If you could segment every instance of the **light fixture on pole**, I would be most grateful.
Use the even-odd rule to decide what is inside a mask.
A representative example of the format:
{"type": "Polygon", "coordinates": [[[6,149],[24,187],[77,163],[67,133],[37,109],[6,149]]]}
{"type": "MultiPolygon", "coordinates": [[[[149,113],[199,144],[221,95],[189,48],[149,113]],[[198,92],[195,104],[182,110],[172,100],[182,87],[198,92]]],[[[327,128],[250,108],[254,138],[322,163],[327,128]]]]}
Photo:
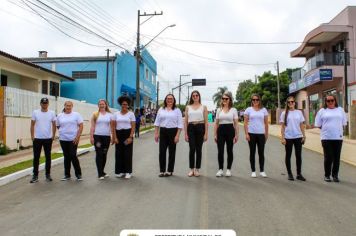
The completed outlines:
{"type": "MultiPolygon", "coordinates": [[[[163,12],[160,13],[148,14],[145,13],[141,15],[140,12],[140,10],[138,10],[138,16],[137,35],[136,53],[135,58],[136,56],[136,108],[140,108],[140,76],[139,67],[141,58],[140,53],[141,49],[142,50],[157,37],[167,29],[171,27],[177,26],[175,24],[167,26],[162,30],[146,44],[142,47],[140,47],[140,17],[143,16],[148,16],[152,17],[158,15],[163,15],[163,12]]],[[[147,20],[142,23],[142,24],[146,22],[147,20]]]]}

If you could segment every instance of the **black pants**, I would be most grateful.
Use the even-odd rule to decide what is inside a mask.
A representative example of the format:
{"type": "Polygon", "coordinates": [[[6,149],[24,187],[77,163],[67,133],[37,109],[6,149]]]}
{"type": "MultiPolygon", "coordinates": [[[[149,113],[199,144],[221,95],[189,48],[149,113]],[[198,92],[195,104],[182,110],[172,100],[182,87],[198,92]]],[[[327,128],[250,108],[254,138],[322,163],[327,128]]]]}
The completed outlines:
{"type": "Polygon", "coordinates": [[[285,158],[286,167],[288,172],[288,174],[292,174],[291,167],[291,158],[293,146],[294,144],[296,160],[297,175],[301,175],[302,158],[301,154],[302,150],[302,138],[296,138],[294,139],[286,139],[285,149],[286,153],[285,158]]]}
{"type": "Polygon", "coordinates": [[[159,158],[160,172],[166,172],[166,157],[167,147],[169,151],[168,169],[167,172],[174,172],[175,158],[176,148],[176,144],[174,141],[174,139],[177,133],[178,128],[168,128],[160,127],[159,149],[159,158]]]}
{"type": "Polygon", "coordinates": [[[188,124],[187,130],[189,138],[189,149],[190,147],[189,154],[189,168],[193,169],[194,168],[200,169],[201,165],[202,153],[202,148],[204,140],[205,129],[205,125],[204,123],[198,124],[188,124]]]}
{"type": "Polygon", "coordinates": [[[331,173],[333,177],[338,177],[340,162],[340,157],[342,145],[342,140],[321,140],[324,154],[324,163],[325,177],[330,177],[331,173]]]}
{"type": "Polygon", "coordinates": [[[98,177],[106,176],[104,170],[107,158],[107,154],[110,144],[110,140],[111,140],[110,136],[96,135],[94,135],[94,143],[96,154],[96,163],[98,175],[98,177]]]}
{"type": "Polygon", "coordinates": [[[119,130],[116,130],[116,133],[119,143],[115,145],[115,174],[126,173],[132,173],[132,164],[133,146],[133,142],[130,144],[126,145],[124,144],[125,140],[129,138],[131,131],[131,129],[123,129],[119,130]]]}
{"type": "Polygon", "coordinates": [[[50,175],[51,163],[51,153],[52,143],[52,139],[39,139],[35,138],[33,141],[33,174],[34,176],[38,176],[39,162],[41,151],[43,146],[46,161],[45,162],[45,172],[46,176],[49,175],[50,175]]]}
{"type": "Polygon", "coordinates": [[[76,145],[72,142],[74,141],[64,141],[60,140],[60,144],[63,152],[64,158],[64,173],[65,177],[69,177],[71,176],[70,171],[71,167],[71,163],[72,163],[74,168],[76,177],[80,177],[82,175],[81,170],[80,164],[77,155],[77,149],[78,145],[76,145]]]}
{"type": "Polygon", "coordinates": [[[264,149],[266,140],[264,134],[257,134],[249,133],[250,139],[249,143],[250,153],[250,163],[252,172],[255,172],[255,160],[256,146],[257,144],[258,151],[260,168],[260,172],[263,172],[264,170],[264,159],[265,161],[264,154],[264,149]]]}
{"type": "Polygon", "coordinates": [[[219,169],[223,169],[224,163],[224,148],[226,142],[227,154],[227,169],[231,169],[232,164],[233,160],[233,140],[235,136],[235,130],[233,124],[219,124],[217,132],[217,139],[218,155],[218,159],[219,169]]]}
{"type": "Polygon", "coordinates": [[[139,137],[140,131],[140,122],[138,122],[137,124],[136,122],[135,131],[135,137],[139,137]]]}

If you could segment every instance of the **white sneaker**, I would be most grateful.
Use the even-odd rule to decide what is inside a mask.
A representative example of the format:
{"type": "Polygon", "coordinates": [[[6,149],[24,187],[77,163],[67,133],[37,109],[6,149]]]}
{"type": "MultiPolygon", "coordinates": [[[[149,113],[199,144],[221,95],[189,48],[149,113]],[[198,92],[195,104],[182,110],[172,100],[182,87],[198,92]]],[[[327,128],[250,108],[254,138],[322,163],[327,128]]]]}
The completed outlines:
{"type": "Polygon", "coordinates": [[[226,177],[231,177],[232,176],[230,168],[229,170],[228,168],[225,174],[226,177]]]}
{"type": "Polygon", "coordinates": [[[252,178],[256,178],[257,177],[256,172],[252,172],[251,175],[252,178]]]}
{"type": "Polygon", "coordinates": [[[265,172],[260,172],[260,176],[264,178],[268,177],[267,176],[265,172]]]}
{"type": "Polygon", "coordinates": [[[125,176],[125,174],[124,173],[120,173],[115,175],[117,178],[121,178],[125,176]]]}
{"type": "Polygon", "coordinates": [[[223,170],[221,169],[220,168],[216,174],[216,177],[222,177],[223,175],[223,170]]]}
{"type": "Polygon", "coordinates": [[[131,178],[131,174],[130,173],[126,173],[125,175],[125,179],[130,179],[131,178]]]}

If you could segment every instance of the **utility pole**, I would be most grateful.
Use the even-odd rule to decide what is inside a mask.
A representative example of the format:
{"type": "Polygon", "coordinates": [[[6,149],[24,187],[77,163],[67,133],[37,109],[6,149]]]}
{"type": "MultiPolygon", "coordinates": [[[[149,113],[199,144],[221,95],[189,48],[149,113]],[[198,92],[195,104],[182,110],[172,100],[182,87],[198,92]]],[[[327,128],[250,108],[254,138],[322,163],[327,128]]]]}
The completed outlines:
{"type": "Polygon", "coordinates": [[[151,14],[146,14],[146,12],[143,13],[145,14],[140,14],[140,10],[138,10],[138,14],[137,21],[138,22],[137,27],[137,35],[136,54],[136,108],[140,108],[140,70],[139,72],[140,66],[140,62],[141,58],[140,53],[140,25],[141,25],[140,21],[140,17],[143,16],[149,16],[149,18],[145,21],[142,24],[154,16],[159,15],[163,15],[163,14],[162,10],[161,13],[157,13],[155,12],[151,14]]]}
{"type": "Polygon", "coordinates": [[[278,107],[278,111],[280,108],[280,81],[279,66],[279,62],[278,60],[276,64],[277,68],[277,91],[278,107]]]}
{"type": "Polygon", "coordinates": [[[105,96],[107,103],[108,101],[108,82],[109,66],[109,55],[110,49],[105,50],[107,51],[107,55],[106,68],[106,98],[105,96]]]}
{"type": "Polygon", "coordinates": [[[157,81],[157,93],[156,106],[157,111],[159,107],[159,81],[157,81]]]}
{"type": "Polygon", "coordinates": [[[344,109],[347,114],[348,110],[348,84],[347,67],[347,48],[346,46],[347,40],[345,36],[344,43],[344,109]]]}

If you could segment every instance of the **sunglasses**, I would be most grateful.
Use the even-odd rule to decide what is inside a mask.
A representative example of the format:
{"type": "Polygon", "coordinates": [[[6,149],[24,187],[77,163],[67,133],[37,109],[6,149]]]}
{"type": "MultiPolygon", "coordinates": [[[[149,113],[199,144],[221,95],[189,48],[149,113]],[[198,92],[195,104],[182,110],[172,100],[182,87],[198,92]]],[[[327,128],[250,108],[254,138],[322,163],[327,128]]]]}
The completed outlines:
{"type": "Polygon", "coordinates": [[[295,103],[295,101],[287,101],[288,104],[293,103],[295,103]]]}
{"type": "Polygon", "coordinates": [[[197,94],[193,94],[192,97],[199,97],[199,95],[197,94]]]}
{"type": "Polygon", "coordinates": [[[229,98],[223,97],[222,100],[227,101],[225,100],[229,100],[229,98]]]}
{"type": "Polygon", "coordinates": [[[252,101],[259,101],[259,99],[252,99],[252,101]]]}
{"type": "Polygon", "coordinates": [[[327,103],[331,103],[336,101],[333,99],[329,99],[331,100],[326,100],[327,103]]]}

